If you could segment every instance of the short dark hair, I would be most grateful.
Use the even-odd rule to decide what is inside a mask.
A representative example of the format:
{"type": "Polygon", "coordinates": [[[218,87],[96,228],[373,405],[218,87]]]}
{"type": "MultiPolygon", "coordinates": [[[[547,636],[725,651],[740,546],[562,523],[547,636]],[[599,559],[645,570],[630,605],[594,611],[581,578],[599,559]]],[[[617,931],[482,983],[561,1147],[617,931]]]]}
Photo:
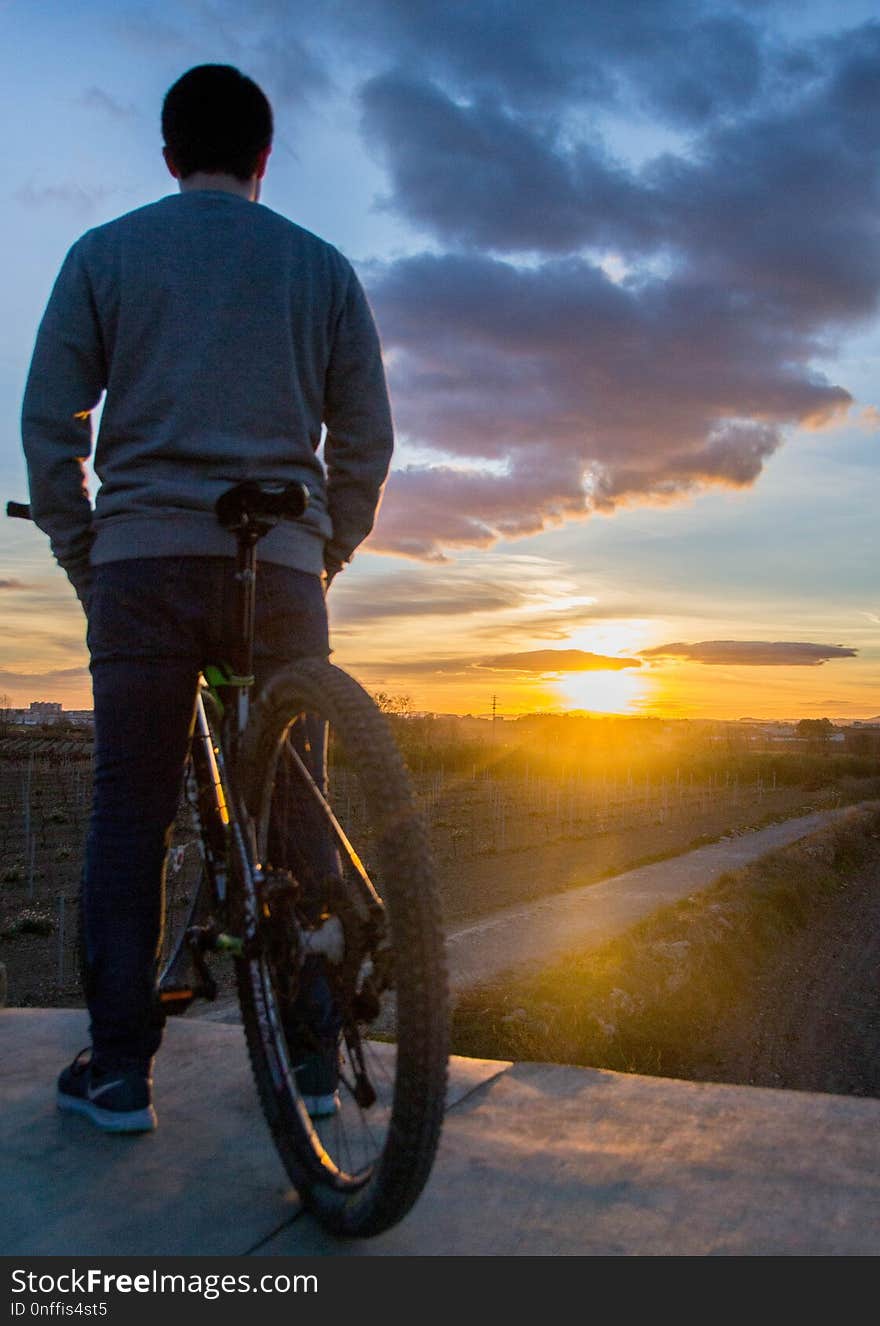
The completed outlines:
{"type": "Polygon", "coordinates": [[[260,153],[272,144],[273,118],[270,103],[256,83],[232,66],[207,64],[192,68],[178,79],[166,94],[163,104],[161,122],[164,141],[183,179],[198,171],[230,174],[245,182],[254,175],[260,153]]]}

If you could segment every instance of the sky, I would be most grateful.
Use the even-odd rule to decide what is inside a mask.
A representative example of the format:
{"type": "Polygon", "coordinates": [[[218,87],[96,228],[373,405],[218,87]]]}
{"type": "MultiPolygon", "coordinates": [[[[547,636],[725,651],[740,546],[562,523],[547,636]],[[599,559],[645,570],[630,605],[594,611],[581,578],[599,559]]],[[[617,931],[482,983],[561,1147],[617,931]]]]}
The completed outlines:
{"type": "MultiPolygon", "coordinates": [[[[333,657],[372,689],[409,697],[414,710],[483,714],[568,709],[692,718],[865,719],[880,714],[880,591],[877,576],[880,301],[880,23],[863,0],[630,0],[446,0],[325,0],[302,7],[282,0],[40,3],[0,1],[0,39],[8,53],[0,99],[8,132],[0,229],[5,315],[0,326],[0,494],[27,497],[17,418],[36,327],[64,253],[81,232],[175,190],[162,162],[159,114],[163,92],[185,69],[202,62],[233,63],[260,82],[275,107],[276,139],[261,201],[335,243],[354,263],[372,303],[383,344],[399,444],[375,531],[330,592],[333,657]]],[[[90,707],[83,615],[39,530],[6,520],[0,529],[0,693],[16,706],[41,698],[90,707]]]]}

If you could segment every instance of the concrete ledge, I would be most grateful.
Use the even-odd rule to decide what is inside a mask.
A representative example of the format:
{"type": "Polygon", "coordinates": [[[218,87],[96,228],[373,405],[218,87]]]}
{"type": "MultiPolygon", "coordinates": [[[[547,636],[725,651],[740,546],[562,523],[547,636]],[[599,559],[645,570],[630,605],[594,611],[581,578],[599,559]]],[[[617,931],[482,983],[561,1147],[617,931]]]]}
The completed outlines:
{"type": "Polygon", "coordinates": [[[8,1255],[441,1255],[724,1254],[877,1255],[880,1242],[880,1101],[654,1079],[560,1066],[455,1060],[441,1152],[427,1191],[406,1222],[373,1241],[344,1243],[331,1238],[299,1209],[258,1113],[241,1028],[202,1021],[171,1023],[157,1070],[156,1100],[161,1122],[157,1134],[134,1138],[107,1137],[53,1107],[56,1072],[88,1041],[84,1013],[72,1010],[6,1010],[0,1014],[0,1046],[4,1067],[0,1151],[8,1199],[0,1216],[0,1253],[8,1255]]]}

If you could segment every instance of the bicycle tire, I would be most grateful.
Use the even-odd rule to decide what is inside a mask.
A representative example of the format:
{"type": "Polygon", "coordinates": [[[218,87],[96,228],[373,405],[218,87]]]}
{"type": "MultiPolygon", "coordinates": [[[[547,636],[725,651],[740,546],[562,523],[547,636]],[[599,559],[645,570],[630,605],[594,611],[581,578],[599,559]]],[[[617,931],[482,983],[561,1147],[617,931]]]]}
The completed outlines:
{"type": "MultiPolygon", "coordinates": [[[[385,995],[383,1017],[393,1008],[397,1034],[389,1041],[363,1036],[352,1011],[343,1015],[343,1036],[352,1064],[360,1051],[378,1085],[379,1100],[366,1108],[355,1102],[351,1082],[340,1086],[341,1108],[331,1121],[311,1122],[298,1092],[281,1013],[287,980],[263,954],[244,958],[237,963],[239,993],[245,1033],[261,1105],[283,1163],[306,1208],[336,1234],[370,1237],[398,1222],[413,1205],[426,1183],[438,1144],[444,1111],[449,1031],[446,962],[438,892],[425,831],[406,770],[387,722],[358,682],[325,660],[314,658],[293,663],[273,677],[255,706],[241,753],[245,799],[253,824],[258,855],[264,860],[276,807],[281,765],[289,758],[288,733],[301,713],[328,721],[338,765],[344,754],[346,776],[355,773],[367,812],[371,874],[385,904],[393,958],[393,995],[385,995]],[[365,1127],[368,1138],[348,1137],[349,1123],[365,1127]],[[375,1111],[368,1124],[363,1115],[375,1111]]],[[[330,799],[340,776],[331,771],[330,799]]]]}

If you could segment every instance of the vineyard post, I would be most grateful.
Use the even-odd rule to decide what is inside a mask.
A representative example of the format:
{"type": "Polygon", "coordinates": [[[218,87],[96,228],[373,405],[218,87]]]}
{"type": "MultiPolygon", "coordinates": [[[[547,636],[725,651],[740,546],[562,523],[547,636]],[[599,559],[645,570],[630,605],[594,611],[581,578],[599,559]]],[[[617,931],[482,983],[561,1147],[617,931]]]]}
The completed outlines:
{"type": "Polygon", "coordinates": [[[30,833],[26,846],[28,878],[28,893],[29,899],[33,899],[34,893],[35,865],[36,841],[35,834],[30,833]]]}
{"type": "Polygon", "coordinates": [[[57,981],[59,989],[63,987],[64,981],[65,924],[65,917],[66,899],[64,894],[59,894],[57,898],[58,912],[58,946],[57,969],[57,981]]]}
{"type": "Polygon", "coordinates": [[[23,793],[24,837],[24,855],[26,860],[30,851],[31,831],[31,788],[33,764],[33,752],[29,754],[24,783],[23,793]]]}

